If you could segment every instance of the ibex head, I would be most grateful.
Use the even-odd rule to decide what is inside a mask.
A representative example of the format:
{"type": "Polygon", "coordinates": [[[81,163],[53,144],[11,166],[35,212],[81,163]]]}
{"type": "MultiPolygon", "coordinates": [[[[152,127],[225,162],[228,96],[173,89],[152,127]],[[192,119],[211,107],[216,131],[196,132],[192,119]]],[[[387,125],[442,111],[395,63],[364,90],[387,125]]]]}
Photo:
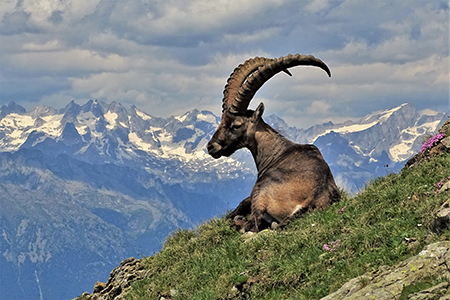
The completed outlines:
{"type": "Polygon", "coordinates": [[[239,65],[230,76],[224,90],[222,117],[221,122],[207,146],[208,152],[213,158],[218,158],[222,156],[228,156],[232,154],[237,150],[244,147],[250,148],[254,146],[252,142],[257,128],[262,122],[261,118],[264,110],[264,106],[261,102],[255,111],[247,110],[249,103],[259,88],[268,80],[276,74],[282,71],[291,76],[291,73],[287,69],[299,65],[308,65],[318,67],[322,69],[331,77],[331,72],[325,63],[313,56],[298,55],[290,55],[276,59],[270,59],[257,57],[252,59],[247,60],[244,64],[239,65]]]}

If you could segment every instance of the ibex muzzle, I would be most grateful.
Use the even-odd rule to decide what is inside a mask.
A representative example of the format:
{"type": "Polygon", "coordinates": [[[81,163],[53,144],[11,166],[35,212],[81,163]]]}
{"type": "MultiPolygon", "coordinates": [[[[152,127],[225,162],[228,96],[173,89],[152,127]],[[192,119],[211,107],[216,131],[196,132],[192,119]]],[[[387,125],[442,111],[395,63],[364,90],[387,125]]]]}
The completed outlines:
{"type": "Polygon", "coordinates": [[[240,204],[228,217],[232,219],[236,216],[251,214],[250,220],[243,225],[244,230],[257,231],[268,225],[275,227],[283,227],[295,215],[311,208],[323,208],[340,199],[340,194],[330,170],[317,147],[313,145],[302,145],[293,143],[285,138],[263,121],[262,116],[265,106],[261,103],[254,111],[246,109],[257,90],[268,80],[276,74],[283,71],[290,75],[288,68],[300,65],[307,65],[319,67],[331,76],[329,68],[320,60],[312,56],[306,56],[297,54],[276,59],[258,58],[250,59],[238,66],[230,76],[224,90],[223,107],[221,122],[207,146],[208,152],[213,158],[230,155],[240,148],[246,147],[251,151],[258,170],[258,176],[250,197],[243,200],[240,204]]]}

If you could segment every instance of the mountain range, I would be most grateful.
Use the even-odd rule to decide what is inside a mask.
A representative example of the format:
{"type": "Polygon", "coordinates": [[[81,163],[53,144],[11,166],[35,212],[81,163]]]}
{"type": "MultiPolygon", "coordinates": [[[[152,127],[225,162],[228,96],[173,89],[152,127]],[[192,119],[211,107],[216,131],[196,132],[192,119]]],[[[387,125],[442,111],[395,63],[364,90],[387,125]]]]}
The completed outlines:
{"type": "MultiPolygon", "coordinates": [[[[242,149],[230,157],[214,160],[205,152],[206,145],[221,119],[208,111],[191,110],[183,115],[166,118],[155,117],[135,107],[126,108],[117,102],[109,103],[90,100],[82,106],[72,101],[61,110],[41,105],[29,111],[12,102],[0,107],[0,270],[0,299],[65,299],[76,296],[91,287],[96,280],[108,277],[109,271],[126,257],[150,255],[159,249],[166,236],[178,228],[192,227],[214,216],[221,216],[249,194],[255,179],[256,170],[249,151],[242,149]]],[[[330,122],[305,129],[291,127],[274,114],[264,118],[267,123],[292,140],[299,143],[315,143],[330,166],[339,186],[352,193],[358,192],[368,180],[400,169],[408,158],[417,152],[426,136],[434,133],[446,119],[445,113],[421,114],[411,105],[405,104],[397,107],[371,113],[359,120],[335,124],[330,122]]]]}

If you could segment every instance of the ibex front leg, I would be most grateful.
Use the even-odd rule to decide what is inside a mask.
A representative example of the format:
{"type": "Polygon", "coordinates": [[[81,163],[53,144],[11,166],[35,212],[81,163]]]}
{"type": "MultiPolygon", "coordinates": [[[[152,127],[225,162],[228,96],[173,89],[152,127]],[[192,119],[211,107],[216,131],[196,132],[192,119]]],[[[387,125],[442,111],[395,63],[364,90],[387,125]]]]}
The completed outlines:
{"type": "Polygon", "coordinates": [[[227,215],[226,218],[229,219],[233,220],[237,215],[245,216],[249,215],[251,212],[251,197],[248,197],[241,201],[241,202],[237,207],[237,208],[227,215]]]}

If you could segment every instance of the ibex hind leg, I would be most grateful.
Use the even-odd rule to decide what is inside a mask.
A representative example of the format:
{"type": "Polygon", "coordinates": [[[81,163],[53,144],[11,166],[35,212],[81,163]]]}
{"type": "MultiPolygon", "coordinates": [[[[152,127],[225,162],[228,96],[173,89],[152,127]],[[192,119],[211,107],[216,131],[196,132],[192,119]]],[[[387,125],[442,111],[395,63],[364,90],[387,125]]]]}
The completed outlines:
{"type": "Polygon", "coordinates": [[[292,213],[292,214],[282,220],[278,225],[274,226],[272,226],[272,229],[277,230],[281,230],[291,222],[291,220],[294,220],[298,218],[305,213],[308,209],[308,208],[300,206],[302,205],[297,205],[295,209],[292,213]]]}
{"type": "Polygon", "coordinates": [[[253,209],[251,216],[249,217],[247,222],[245,226],[245,231],[259,232],[260,231],[270,227],[272,223],[276,221],[273,217],[272,217],[264,210],[257,210],[253,209]]]}
{"type": "Polygon", "coordinates": [[[237,208],[227,215],[226,218],[229,219],[233,220],[236,216],[240,215],[241,216],[246,216],[250,214],[251,214],[251,197],[248,197],[241,201],[241,202],[237,207],[237,208]]]}

